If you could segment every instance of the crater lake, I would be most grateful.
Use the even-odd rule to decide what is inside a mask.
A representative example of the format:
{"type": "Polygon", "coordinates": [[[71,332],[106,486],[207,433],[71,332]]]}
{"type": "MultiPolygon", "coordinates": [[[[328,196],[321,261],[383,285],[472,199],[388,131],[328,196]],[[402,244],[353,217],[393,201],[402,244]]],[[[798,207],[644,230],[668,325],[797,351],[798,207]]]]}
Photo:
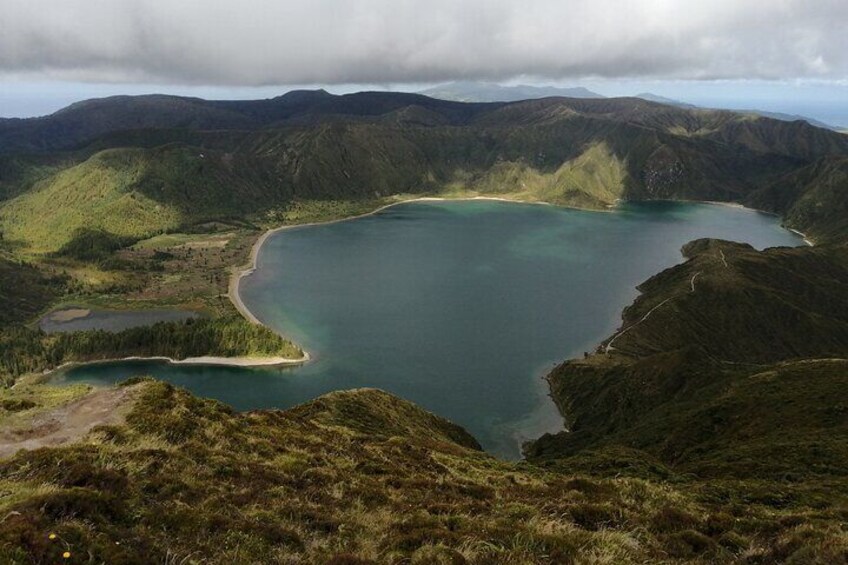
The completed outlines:
{"type": "Polygon", "coordinates": [[[672,202],[626,203],[608,212],[590,212],[545,205],[478,201],[425,201],[396,205],[372,215],[344,221],[286,229],[270,236],[259,250],[256,270],[240,281],[241,300],[259,320],[303,346],[314,359],[304,366],[284,368],[248,368],[172,365],[156,361],[115,362],[75,367],[60,374],[56,380],[107,385],[135,375],[150,375],[186,388],[198,395],[218,399],[240,410],[290,407],[334,390],[373,386],[394,393],[465,427],[492,453],[511,458],[519,458],[521,443],[564,426],[542,377],[557,363],[592,350],[620,326],[621,312],[638,295],[635,286],[660,271],[683,260],[679,248],[693,239],[709,237],[749,243],[757,248],[804,245],[799,236],[781,227],[777,217],[732,206],[672,202]]]}

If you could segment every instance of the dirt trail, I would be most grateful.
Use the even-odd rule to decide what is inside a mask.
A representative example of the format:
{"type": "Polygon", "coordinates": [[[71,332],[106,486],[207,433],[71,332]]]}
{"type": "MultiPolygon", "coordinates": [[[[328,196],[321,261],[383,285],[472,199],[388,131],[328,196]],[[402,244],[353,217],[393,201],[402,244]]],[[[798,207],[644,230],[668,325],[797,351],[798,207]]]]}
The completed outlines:
{"type": "Polygon", "coordinates": [[[694,274],[690,281],[691,289],[690,293],[694,293],[695,291],[695,281],[697,278],[701,273],[700,271],[694,274]]]}
{"type": "Polygon", "coordinates": [[[123,422],[132,405],[137,387],[122,387],[95,391],[82,398],[62,406],[34,415],[29,421],[10,429],[0,430],[0,459],[11,456],[21,449],[31,450],[43,447],[60,445],[73,442],[82,438],[95,426],[103,424],[119,424],[123,422]]]}
{"type": "Polygon", "coordinates": [[[605,349],[605,353],[608,354],[614,349],[613,344],[617,339],[635,327],[647,320],[654,311],[655,311],[674,298],[673,296],[664,300],[649,311],[638,321],[620,331],[608,342],[605,349]]]}

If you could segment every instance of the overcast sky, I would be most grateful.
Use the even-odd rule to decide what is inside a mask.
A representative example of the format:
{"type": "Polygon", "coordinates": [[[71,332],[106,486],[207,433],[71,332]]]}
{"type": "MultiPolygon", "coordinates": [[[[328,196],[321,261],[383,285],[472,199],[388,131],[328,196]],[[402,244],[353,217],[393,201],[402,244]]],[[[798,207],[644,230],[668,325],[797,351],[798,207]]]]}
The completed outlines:
{"type": "Polygon", "coordinates": [[[347,88],[353,84],[385,85],[426,84],[459,79],[570,83],[598,81],[703,83],[761,81],[782,85],[815,83],[848,90],[848,0],[232,0],[1,0],[0,5],[0,79],[6,96],[45,85],[115,84],[120,85],[154,85],[188,90],[196,88],[238,89],[320,84],[347,88]]]}

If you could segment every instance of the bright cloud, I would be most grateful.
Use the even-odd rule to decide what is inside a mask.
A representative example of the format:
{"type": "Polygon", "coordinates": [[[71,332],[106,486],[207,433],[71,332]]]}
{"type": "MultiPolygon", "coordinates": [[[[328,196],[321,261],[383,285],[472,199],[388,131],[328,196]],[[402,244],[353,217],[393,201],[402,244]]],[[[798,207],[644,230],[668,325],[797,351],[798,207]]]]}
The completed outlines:
{"type": "Polygon", "coordinates": [[[556,80],[580,77],[704,79],[819,79],[836,81],[848,79],[848,0],[840,0],[550,0],[4,0],[0,5],[0,75],[81,81],[150,82],[180,84],[238,85],[432,82],[456,79],[506,80],[520,75],[556,80]]]}

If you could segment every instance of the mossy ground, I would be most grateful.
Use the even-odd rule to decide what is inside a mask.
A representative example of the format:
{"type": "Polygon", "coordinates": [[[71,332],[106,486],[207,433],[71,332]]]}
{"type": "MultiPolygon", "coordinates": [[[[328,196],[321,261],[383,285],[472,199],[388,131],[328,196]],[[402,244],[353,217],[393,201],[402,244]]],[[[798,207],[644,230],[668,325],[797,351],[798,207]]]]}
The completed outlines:
{"type": "Polygon", "coordinates": [[[368,390],[335,393],[286,412],[268,411],[238,414],[218,402],[197,399],[162,382],[145,385],[124,425],[96,428],[83,443],[22,453],[0,464],[4,520],[0,521],[0,551],[10,563],[50,562],[69,550],[74,561],[137,563],[555,563],[720,562],[768,563],[783,561],[831,563],[848,558],[848,537],[841,527],[847,513],[842,497],[807,495],[802,487],[752,482],[700,482],[689,479],[604,478],[558,468],[501,462],[475,449],[472,439],[460,429],[384,392],[368,390]]]}
{"type": "Polygon", "coordinates": [[[32,418],[43,412],[79,399],[91,391],[91,387],[86,385],[52,386],[47,386],[37,383],[35,379],[30,379],[12,388],[4,388],[0,390],[0,427],[7,429],[16,427],[19,423],[32,418]]]}

